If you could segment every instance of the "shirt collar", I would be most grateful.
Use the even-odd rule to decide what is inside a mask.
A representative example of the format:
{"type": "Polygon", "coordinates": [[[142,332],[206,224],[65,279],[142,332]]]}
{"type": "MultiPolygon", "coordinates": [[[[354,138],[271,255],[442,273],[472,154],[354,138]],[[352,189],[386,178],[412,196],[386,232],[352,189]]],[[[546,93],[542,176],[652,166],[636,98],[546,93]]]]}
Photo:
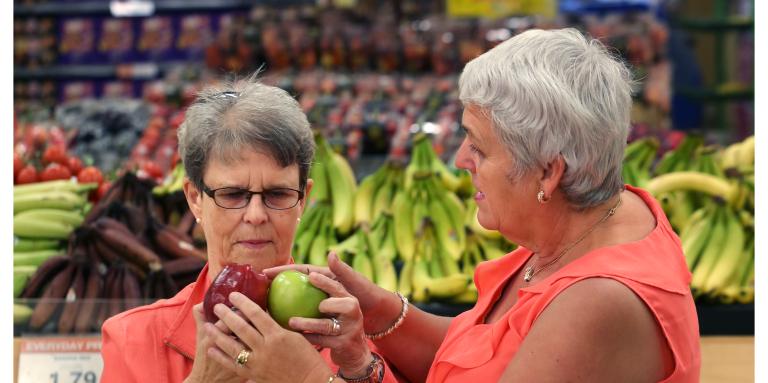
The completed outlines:
{"type": "Polygon", "coordinates": [[[191,311],[193,306],[203,301],[207,287],[207,282],[208,264],[206,264],[199,275],[193,286],[186,287],[192,289],[182,308],[179,312],[174,322],[164,339],[164,343],[184,356],[190,359],[194,359],[196,344],[196,326],[194,317],[191,311]]]}

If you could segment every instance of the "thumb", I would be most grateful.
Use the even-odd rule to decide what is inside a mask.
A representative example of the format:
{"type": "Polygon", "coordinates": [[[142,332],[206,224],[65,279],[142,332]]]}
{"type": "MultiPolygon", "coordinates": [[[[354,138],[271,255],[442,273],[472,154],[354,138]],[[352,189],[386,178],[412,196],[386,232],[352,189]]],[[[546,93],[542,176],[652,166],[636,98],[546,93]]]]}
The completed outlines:
{"type": "Polygon", "coordinates": [[[197,304],[192,307],[192,311],[195,322],[198,328],[200,328],[205,321],[204,317],[203,308],[203,303],[198,303],[200,304],[197,304]]]}
{"type": "Polygon", "coordinates": [[[362,300],[365,294],[369,293],[371,285],[376,286],[362,275],[357,272],[350,266],[342,261],[335,252],[330,252],[328,256],[328,267],[335,276],[337,281],[341,283],[347,291],[359,299],[362,300]]]}

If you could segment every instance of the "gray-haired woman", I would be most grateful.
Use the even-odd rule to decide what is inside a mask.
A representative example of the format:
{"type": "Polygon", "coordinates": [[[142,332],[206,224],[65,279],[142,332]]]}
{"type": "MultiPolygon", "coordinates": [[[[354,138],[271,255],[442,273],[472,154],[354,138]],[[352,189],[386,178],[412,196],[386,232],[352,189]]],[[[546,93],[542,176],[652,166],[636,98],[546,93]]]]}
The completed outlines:
{"type": "MultiPolygon", "coordinates": [[[[357,377],[365,374],[372,354],[364,338],[357,337],[353,327],[338,325],[344,322],[356,323],[362,315],[354,299],[338,283],[323,275],[311,275],[312,283],[328,292],[332,297],[322,302],[321,310],[330,318],[292,320],[291,325],[296,331],[284,330],[266,315],[260,319],[271,322],[270,330],[258,332],[244,321],[239,322],[242,326],[232,330],[220,321],[214,324],[204,322],[201,306],[206,290],[224,265],[232,263],[249,264],[256,270],[292,263],[291,251],[294,235],[312,185],[308,175],[315,151],[313,136],[307,119],[294,99],[281,89],[261,84],[253,76],[243,81],[205,89],[187,110],[185,120],[179,129],[179,152],[187,173],[184,190],[190,208],[204,232],[207,246],[208,263],[196,280],[172,298],[122,313],[107,320],[103,326],[103,382],[242,382],[245,378],[273,382],[301,382],[309,376],[333,376],[337,367],[344,376],[357,377]],[[212,343],[209,333],[230,334],[236,329],[237,339],[227,335],[229,348],[223,351],[212,343]],[[275,352],[261,352],[262,345],[278,343],[285,347],[275,352]],[[253,366],[270,366],[287,363],[284,369],[267,368],[254,373],[249,372],[253,366]],[[318,353],[308,339],[316,345],[334,347],[318,353]]],[[[232,301],[254,303],[242,295],[235,293],[232,301]]],[[[232,312],[223,305],[218,305],[215,313],[232,312]]],[[[387,372],[386,379],[393,381],[392,373],[387,372]]]]}
{"type": "MultiPolygon", "coordinates": [[[[689,288],[690,276],[677,238],[658,203],[646,191],[623,185],[621,175],[622,158],[629,127],[632,82],[628,69],[595,40],[587,39],[574,29],[525,31],[466,64],[459,82],[459,96],[465,107],[462,123],[467,135],[458,152],[455,165],[470,172],[475,186],[479,222],[488,229],[497,230],[521,247],[504,257],[478,265],[474,278],[480,296],[475,307],[455,318],[438,317],[409,306],[407,300],[375,286],[331,254],[328,268],[312,269],[333,276],[357,299],[364,317],[361,330],[370,335],[384,358],[413,382],[698,382],[700,361],[697,314],[689,288]]],[[[266,270],[268,276],[287,268],[307,268],[293,265],[266,270]]]]}

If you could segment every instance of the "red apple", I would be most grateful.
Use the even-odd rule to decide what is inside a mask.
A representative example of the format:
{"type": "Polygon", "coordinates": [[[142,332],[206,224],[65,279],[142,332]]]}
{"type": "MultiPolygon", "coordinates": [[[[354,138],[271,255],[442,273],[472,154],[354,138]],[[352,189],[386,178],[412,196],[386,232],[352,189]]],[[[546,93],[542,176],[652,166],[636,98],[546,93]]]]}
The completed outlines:
{"type": "Polygon", "coordinates": [[[265,274],[255,272],[250,265],[244,264],[231,264],[225,266],[207,290],[204,300],[204,313],[208,322],[215,322],[219,319],[213,311],[214,306],[220,302],[231,308],[234,306],[229,300],[229,294],[235,291],[240,292],[258,304],[262,309],[266,310],[267,306],[267,296],[270,283],[268,278],[265,274]]]}

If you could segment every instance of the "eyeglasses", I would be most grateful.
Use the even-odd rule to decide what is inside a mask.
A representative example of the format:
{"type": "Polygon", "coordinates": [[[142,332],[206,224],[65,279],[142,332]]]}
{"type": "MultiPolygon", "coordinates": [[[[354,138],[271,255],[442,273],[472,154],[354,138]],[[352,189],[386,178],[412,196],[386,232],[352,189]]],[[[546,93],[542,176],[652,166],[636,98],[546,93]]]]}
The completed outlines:
{"type": "Polygon", "coordinates": [[[203,190],[208,196],[212,198],[217,206],[226,209],[240,209],[246,207],[250,202],[253,195],[256,194],[260,195],[263,203],[266,207],[276,210],[284,210],[294,208],[303,197],[303,191],[287,188],[280,188],[268,189],[256,192],[245,189],[230,187],[225,187],[211,190],[208,186],[203,185],[203,190]]]}

